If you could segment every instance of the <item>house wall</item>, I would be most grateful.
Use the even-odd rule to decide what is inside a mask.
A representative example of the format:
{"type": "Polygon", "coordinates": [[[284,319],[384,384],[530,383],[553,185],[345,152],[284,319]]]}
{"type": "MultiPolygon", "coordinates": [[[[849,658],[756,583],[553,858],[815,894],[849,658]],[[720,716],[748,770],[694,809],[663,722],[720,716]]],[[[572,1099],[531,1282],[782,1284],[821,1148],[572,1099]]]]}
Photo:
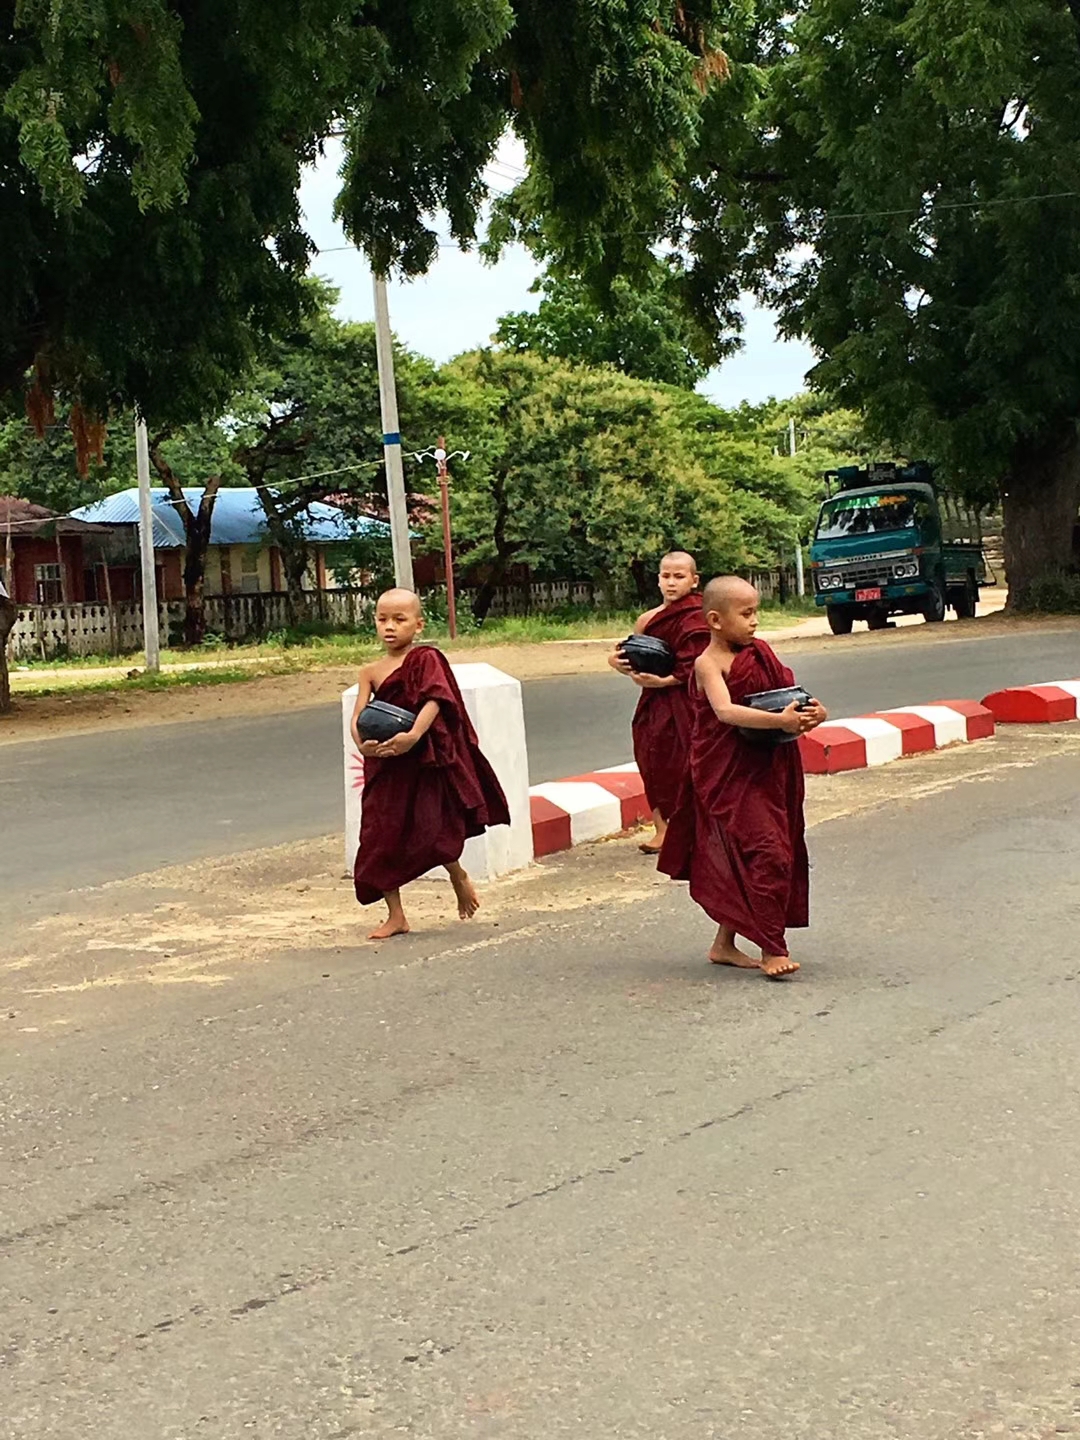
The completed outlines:
{"type": "MultiPolygon", "coordinates": [[[[8,585],[16,604],[32,604],[38,601],[34,568],[39,565],[54,566],[58,563],[55,539],[32,536],[17,536],[13,536],[13,585],[8,585]]],[[[79,536],[62,536],[61,541],[61,552],[68,603],[81,603],[85,598],[83,539],[79,536]]],[[[0,537],[0,564],[2,564],[7,537],[0,537]]]]}
{"type": "MultiPolygon", "coordinates": [[[[159,601],[183,600],[184,596],[182,551],[177,550],[157,550],[155,554],[156,583],[159,601]]],[[[135,565],[109,565],[109,585],[111,589],[111,597],[114,603],[131,602],[138,600],[141,595],[141,569],[135,565]]],[[[96,599],[102,603],[108,598],[99,566],[96,573],[96,599]]]]}
{"type": "MultiPolygon", "coordinates": [[[[208,596],[248,593],[280,593],[285,589],[284,573],[278,548],[270,546],[258,548],[239,545],[229,547],[213,546],[207,551],[204,592],[208,596]]],[[[95,556],[93,542],[87,551],[82,536],[62,537],[68,603],[105,602],[108,598],[100,559],[95,556]]],[[[34,565],[56,563],[55,541],[26,537],[14,540],[14,571],[16,590],[11,597],[19,604],[36,604],[34,565]]],[[[155,561],[159,599],[165,602],[184,599],[182,549],[156,550],[155,561]]],[[[112,601],[117,603],[138,601],[141,591],[141,574],[137,564],[113,564],[108,567],[112,601]]],[[[313,557],[304,583],[307,589],[325,588],[327,582],[323,547],[313,547],[313,557]]],[[[3,559],[3,544],[0,536],[0,566],[3,559]]]]}
{"type": "Polygon", "coordinates": [[[183,564],[183,552],[179,550],[154,551],[159,599],[168,600],[184,599],[183,564]]]}
{"type": "Polygon", "coordinates": [[[213,547],[219,552],[215,557],[217,569],[216,577],[217,587],[213,588],[207,583],[207,593],[225,593],[221,585],[221,551],[227,551],[227,566],[231,581],[231,593],[268,593],[274,588],[271,562],[270,547],[235,545],[230,547],[213,547]]]}

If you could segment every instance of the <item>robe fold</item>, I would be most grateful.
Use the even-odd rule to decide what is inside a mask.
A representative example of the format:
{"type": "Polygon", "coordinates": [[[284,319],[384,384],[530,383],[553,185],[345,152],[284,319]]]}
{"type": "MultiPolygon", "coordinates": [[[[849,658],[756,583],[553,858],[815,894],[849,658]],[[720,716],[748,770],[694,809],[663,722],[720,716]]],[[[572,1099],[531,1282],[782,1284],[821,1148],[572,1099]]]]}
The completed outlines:
{"type": "MultiPolygon", "coordinates": [[[[691,896],[718,925],[726,925],[773,957],[788,954],[784,928],[806,927],[809,921],[809,879],[804,817],[805,784],[799,744],[766,745],[744,739],[735,727],[720,722],[694,679],[688,693],[693,716],[689,771],[660,856],[659,870],[677,880],[689,880],[691,896]]],[[[749,694],[794,684],[793,674],[764,642],[755,640],[737,655],[726,678],[732,702],[741,704],[749,694]]]]}
{"type": "Polygon", "coordinates": [[[675,809],[688,766],[691,720],[687,689],[695,661],[709,643],[710,633],[704,616],[700,594],[694,593],[660,610],[646,625],[643,633],[664,640],[675,654],[674,676],[679,682],[678,686],[642,690],[632,724],[634,757],[644,784],[649,807],[668,820],[675,809]]]}
{"type": "Polygon", "coordinates": [[[379,684],[378,699],[418,714],[427,701],[437,701],[440,712],[423,739],[406,755],[394,758],[366,758],[359,847],[354,868],[355,895],[361,904],[370,904],[433,869],[459,860],[467,838],[482,834],[487,827],[511,823],[505,796],[490,764],[482,752],[447,657],[430,645],[411,648],[401,667],[379,684]]]}

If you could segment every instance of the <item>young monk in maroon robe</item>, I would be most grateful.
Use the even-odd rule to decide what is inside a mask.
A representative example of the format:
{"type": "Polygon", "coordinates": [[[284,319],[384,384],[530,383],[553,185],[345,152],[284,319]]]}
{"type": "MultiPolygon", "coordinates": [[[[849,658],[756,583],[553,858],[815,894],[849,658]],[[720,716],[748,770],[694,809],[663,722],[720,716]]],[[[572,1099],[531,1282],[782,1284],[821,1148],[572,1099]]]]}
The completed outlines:
{"type": "Polygon", "coordinates": [[[793,685],[793,674],[763,641],[756,640],[759,598],[754,586],[734,577],[721,577],[707,584],[702,603],[712,636],[708,648],[696,662],[690,693],[693,721],[689,773],[658,864],[661,872],[690,883],[691,896],[719,926],[709,957],[712,963],[759,969],[770,979],[782,979],[800,968],[789,956],[785,929],[808,925],[808,862],[804,834],[804,776],[798,744],[758,744],[740,735],[737,726],[800,735],[823,723],[828,714],[816,699],[803,711],[793,704],[780,713],[765,713],[740,703],[750,694],[793,685]],[[761,948],[760,962],[737,948],[737,935],[761,948]]]}
{"type": "Polygon", "coordinates": [[[658,855],[687,770],[690,736],[690,710],[686,690],[696,660],[709,642],[710,632],[697,594],[699,579],[695,558],[684,552],[674,552],[662,558],[658,580],[664,603],[639,617],[633,632],[663,639],[675,655],[675,668],[670,678],[634,673],[618,649],[609,659],[610,666],[631,679],[642,689],[632,727],[635,760],[642,778],[655,827],[655,838],[640,845],[642,853],[658,855]]]}
{"type": "Polygon", "coordinates": [[[483,755],[449,662],[435,647],[413,644],[424,627],[420,601],[410,590],[391,590],[379,598],[374,619],[387,655],[362,669],[352,725],[354,738],[366,761],[359,848],[353,870],[357,900],[364,905],[385,899],[389,914],[369,938],[384,939],[410,931],[400,898],[401,887],[440,866],[447,868],[462,919],[472,919],[480,905],[476,890],[459,861],[467,838],[481,834],[489,826],[510,824],[507,802],[492,768],[483,755]],[[385,742],[362,741],[355,726],[361,711],[374,696],[417,715],[412,729],[385,742]]]}

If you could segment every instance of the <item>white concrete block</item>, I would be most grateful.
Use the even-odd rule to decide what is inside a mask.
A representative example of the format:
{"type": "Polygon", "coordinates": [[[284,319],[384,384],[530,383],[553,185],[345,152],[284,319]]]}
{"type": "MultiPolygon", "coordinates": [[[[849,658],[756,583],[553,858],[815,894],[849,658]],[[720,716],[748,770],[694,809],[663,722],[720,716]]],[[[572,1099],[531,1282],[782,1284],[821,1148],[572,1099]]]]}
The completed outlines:
{"type": "MultiPolygon", "coordinates": [[[[506,795],[511,817],[511,826],[496,827],[468,841],[461,861],[474,879],[490,879],[530,865],[534,855],[529,797],[528,764],[521,682],[487,664],[471,663],[453,667],[467,711],[478,736],[480,747],[492,765],[506,795]]],[[[350,735],[350,723],[358,691],[355,685],[342,694],[344,745],[346,868],[351,874],[358,846],[363,787],[363,762],[350,735]]],[[[429,878],[446,879],[445,871],[440,869],[429,878]]]]}
{"type": "Polygon", "coordinates": [[[356,852],[358,848],[364,774],[364,758],[359,752],[351,736],[351,721],[359,690],[358,685],[354,685],[342,693],[345,817],[345,872],[351,875],[354,868],[356,852]]]}
{"type": "Polygon", "coordinates": [[[511,817],[510,827],[497,827],[467,842],[462,862],[474,878],[489,879],[527,867],[533,861],[533,843],[529,791],[528,759],[521,682],[486,663],[468,663],[452,667],[481,748],[494,770],[506,795],[511,817]]]}

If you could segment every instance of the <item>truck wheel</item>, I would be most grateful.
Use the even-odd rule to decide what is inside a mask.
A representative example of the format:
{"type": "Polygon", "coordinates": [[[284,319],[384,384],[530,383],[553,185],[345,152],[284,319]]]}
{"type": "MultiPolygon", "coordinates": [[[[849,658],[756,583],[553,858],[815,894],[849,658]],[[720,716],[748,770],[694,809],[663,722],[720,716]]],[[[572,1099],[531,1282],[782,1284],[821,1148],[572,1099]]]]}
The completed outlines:
{"type": "Polygon", "coordinates": [[[939,580],[935,580],[923,608],[924,619],[928,623],[941,623],[945,618],[947,605],[945,588],[939,580]]]}
{"type": "Polygon", "coordinates": [[[871,610],[867,616],[867,620],[868,628],[872,631],[883,630],[888,627],[889,621],[888,611],[883,607],[879,607],[871,610]]]}
{"type": "Polygon", "coordinates": [[[978,588],[973,576],[969,571],[962,589],[957,591],[954,606],[958,619],[971,619],[976,618],[978,598],[978,588]]]}
{"type": "Polygon", "coordinates": [[[852,630],[854,617],[850,609],[846,607],[826,606],[826,613],[830,628],[833,634],[850,634],[852,630]]]}

